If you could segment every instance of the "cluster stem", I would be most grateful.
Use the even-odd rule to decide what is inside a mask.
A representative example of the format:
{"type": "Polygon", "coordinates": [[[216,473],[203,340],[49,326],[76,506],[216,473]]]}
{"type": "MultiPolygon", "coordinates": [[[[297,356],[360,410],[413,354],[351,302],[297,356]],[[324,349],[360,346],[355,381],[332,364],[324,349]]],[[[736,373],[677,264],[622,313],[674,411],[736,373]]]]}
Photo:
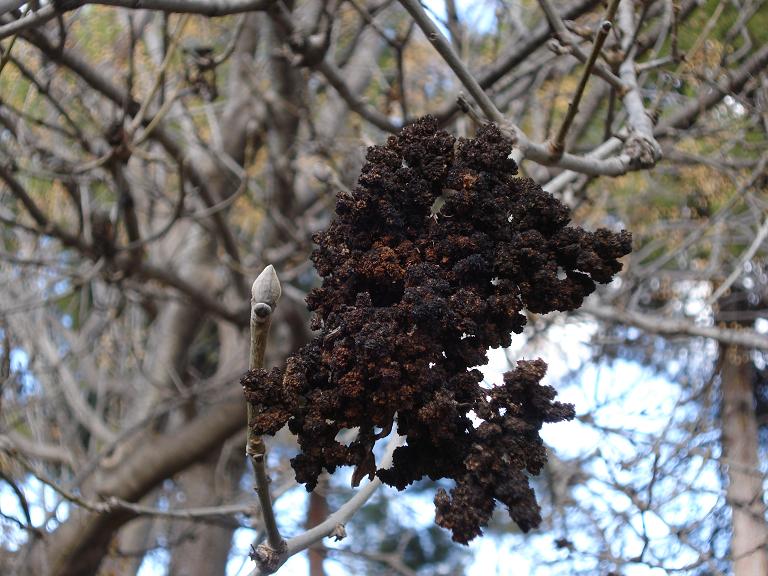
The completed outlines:
{"type": "MultiPolygon", "coordinates": [[[[283,555],[286,550],[286,543],[279,531],[274,512],[269,488],[270,480],[266,468],[266,447],[261,436],[255,434],[253,424],[257,408],[249,403],[247,407],[247,424],[246,453],[250,460],[254,471],[255,487],[259,499],[267,540],[267,550],[263,544],[256,549],[257,562],[262,556],[274,558],[283,555]]],[[[281,294],[281,286],[273,265],[268,265],[253,283],[252,290],[250,321],[250,332],[251,336],[249,360],[249,370],[263,368],[268,335],[273,313],[281,294]]]]}

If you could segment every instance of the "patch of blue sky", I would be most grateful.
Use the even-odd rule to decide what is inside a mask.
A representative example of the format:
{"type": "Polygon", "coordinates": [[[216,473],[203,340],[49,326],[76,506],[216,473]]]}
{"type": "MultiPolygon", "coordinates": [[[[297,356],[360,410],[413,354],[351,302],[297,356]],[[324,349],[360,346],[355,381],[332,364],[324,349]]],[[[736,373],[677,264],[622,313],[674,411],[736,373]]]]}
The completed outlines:
{"type": "Polygon", "coordinates": [[[22,348],[12,348],[10,360],[11,373],[14,374],[22,388],[23,395],[30,395],[39,393],[39,383],[29,368],[29,356],[22,348]]]}
{"type": "MultiPolygon", "coordinates": [[[[470,29],[482,32],[486,32],[491,30],[495,27],[496,21],[496,12],[497,0],[456,0],[456,10],[461,21],[470,29]]],[[[444,34],[448,35],[448,31],[445,25],[447,18],[446,6],[444,0],[428,0],[422,3],[425,7],[427,12],[444,34]]]]}
{"type": "Polygon", "coordinates": [[[137,571],[137,576],[158,576],[167,573],[167,569],[170,563],[170,553],[167,549],[161,548],[154,548],[145,555],[139,568],[137,571]]]}
{"type": "MultiPolygon", "coordinates": [[[[28,477],[18,482],[18,486],[23,489],[33,527],[49,530],[53,529],[68,516],[69,509],[66,504],[60,504],[56,509],[55,515],[51,516],[48,512],[59,498],[54,490],[33,477],[28,477]]],[[[0,485],[0,509],[4,514],[18,519],[22,524],[26,524],[26,520],[21,503],[12,488],[3,481],[0,485]]],[[[28,533],[23,529],[11,521],[3,519],[2,522],[6,524],[6,528],[3,532],[3,537],[7,540],[2,543],[13,551],[27,542],[28,533]]]]}
{"type": "MultiPolygon", "coordinates": [[[[4,517],[1,517],[0,522],[2,525],[2,532],[3,546],[12,551],[16,551],[27,542],[28,536],[27,532],[15,522],[4,517]]],[[[21,504],[13,490],[7,483],[0,483],[0,509],[4,515],[16,519],[23,524],[27,523],[23,513],[21,504]]],[[[26,484],[24,487],[26,493],[26,484]]],[[[29,514],[32,515],[32,509],[29,514]]]]}

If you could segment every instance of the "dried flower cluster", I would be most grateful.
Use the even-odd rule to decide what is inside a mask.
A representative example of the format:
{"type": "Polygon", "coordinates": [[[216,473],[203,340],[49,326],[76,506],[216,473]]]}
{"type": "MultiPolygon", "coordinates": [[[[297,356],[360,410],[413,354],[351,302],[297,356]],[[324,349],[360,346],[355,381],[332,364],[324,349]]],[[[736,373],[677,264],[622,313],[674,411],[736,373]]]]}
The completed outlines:
{"type": "Polygon", "coordinates": [[[333,472],[338,465],[355,465],[354,481],[376,474],[386,483],[401,489],[423,477],[452,479],[456,484],[449,494],[441,489],[435,498],[437,524],[452,530],[454,540],[465,543],[481,533],[498,501],[506,505],[513,520],[526,531],[540,523],[539,509],[526,475],[539,473],[547,458],[539,433],[542,423],[572,419],[574,407],[553,401],[555,390],[539,383],[547,370],[544,361],[520,361],[498,386],[483,388],[481,372],[471,367],[487,363],[486,349],[511,344],[511,332],[520,333],[526,321],[523,309],[538,313],[576,309],[599,282],[606,283],[622,266],[616,260],[631,250],[631,234],[568,227],[569,210],[530,179],[518,177],[515,162],[508,158],[512,147],[493,124],[482,128],[475,139],[458,139],[438,129],[436,120],[427,116],[388,140],[387,145],[371,147],[354,193],[337,197],[336,216],[328,230],[317,235],[313,259],[324,283],[307,297],[320,334],[280,369],[252,371],[242,379],[248,401],[257,407],[256,433],[273,434],[286,424],[298,438],[302,452],[291,461],[298,480],[312,490],[322,469],[333,472]],[[372,449],[377,440],[389,434],[395,421],[407,444],[395,450],[393,467],[378,471],[372,449]],[[339,432],[358,427],[360,432],[348,446],[339,432]]]}

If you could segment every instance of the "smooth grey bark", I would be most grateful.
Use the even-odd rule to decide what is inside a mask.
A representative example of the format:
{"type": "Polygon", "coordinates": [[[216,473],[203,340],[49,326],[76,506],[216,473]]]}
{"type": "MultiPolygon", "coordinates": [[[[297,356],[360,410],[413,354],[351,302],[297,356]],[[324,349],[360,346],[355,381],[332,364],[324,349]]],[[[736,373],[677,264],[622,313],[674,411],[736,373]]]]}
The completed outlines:
{"type": "MultiPolygon", "coordinates": [[[[136,501],[169,477],[191,465],[221,446],[224,441],[244,426],[245,413],[240,390],[208,408],[206,413],[178,429],[146,438],[141,447],[126,456],[119,468],[102,474],[88,493],[115,496],[123,500],[136,501]]],[[[73,510],[68,520],[42,542],[33,544],[31,563],[32,573],[53,576],[84,576],[94,574],[107,552],[115,532],[134,516],[122,508],[106,513],[95,513],[79,507],[73,510]]]]}

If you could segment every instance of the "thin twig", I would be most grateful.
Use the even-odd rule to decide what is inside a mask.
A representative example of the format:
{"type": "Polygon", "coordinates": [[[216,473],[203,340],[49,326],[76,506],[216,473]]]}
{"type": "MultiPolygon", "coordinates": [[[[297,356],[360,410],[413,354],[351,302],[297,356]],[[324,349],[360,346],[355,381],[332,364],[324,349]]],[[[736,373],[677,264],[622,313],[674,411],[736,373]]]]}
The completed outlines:
{"type": "MultiPolygon", "coordinates": [[[[554,141],[551,144],[553,154],[557,157],[562,156],[565,146],[565,138],[576,114],[587,83],[605,41],[612,27],[611,19],[605,19],[601,24],[595,39],[592,50],[586,63],[580,80],[571,102],[569,103],[567,112],[554,141]]],[[[615,7],[618,3],[618,0],[614,0],[611,6],[615,12],[615,7]]],[[[609,15],[611,11],[609,7],[609,15]]]]}
{"type": "Polygon", "coordinates": [[[418,0],[400,0],[400,4],[407,10],[424,33],[429,41],[443,58],[450,67],[489,120],[498,124],[506,123],[505,118],[479,84],[458,56],[448,40],[437,27],[433,21],[426,13],[418,0]]]}
{"type": "Polygon", "coordinates": [[[646,332],[663,336],[698,337],[710,338],[725,344],[736,345],[751,349],[768,350],[768,336],[752,330],[740,330],[698,325],[687,319],[664,319],[655,314],[646,314],[634,311],[624,310],[607,305],[593,304],[587,304],[581,308],[579,312],[588,314],[596,318],[611,321],[638,328],[646,332]]]}
{"type": "MultiPolygon", "coordinates": [[[[251,340],[249,360],[249,370],[255,370],[263,367],[268,334],[273,313],[281,294],[281,286],[273,266],[269,264],[253,283],[252,290],[250,325],[251,340]]],[[[281,556],[287,547],[279,531],[275,517],[269,490],[270,480],[266,471],[265,458],[266,448],[262,438],[253,432],[253,422],[256,415],[254,407],[249,403],[247,407],[247,431],[246,452],[253,466],[257,492],[261,507],[268,545],[260,546],[266,556],[281,556]]]]}
{"type": "Polygon", "coordinates": [[[7,49],[3,49],[0,45],[0,73],[1,75],[4,68],[10,59],[10,55],[13,48],[18,37],[18,32],[12,36],[7,49]]]}
{"type": "MultiPolygon", "coordinates": [[[[171,109],[182,93],[182,87],[177,87],[169,97],[164,99],[162,104],[159,109],[146,126],[140,135],[135,138],[131,144],[133,147],[138,146],[148,139],[154,130],[171,109]]],[[[163,75],[166,73],[163,70],[163,75]]]]}
{"type": "Polygon", "coordinates": [[[128,135],[131,139],[143,122],[149,107],[162,83],[185,27],[190,17],[186,14],[180,18],[173,35],[168,50],[145,99],[142,103],[138,111],[134,116],[127,130],[128,135]]]}
{"type": "MultiPolygon", "coordinates": [[[[634,148],[615,158],[605,159],[596,156],[586,157],[563,153],[559,158],[553,155],[551,146],[546,143],[532,142],[521,128],[505,118],[456,54],[449,42],[425,12],[417,0],[400,0],[401,5],[409,12],[435,48],[447,63],[490,121],[497,123],[501,129],[517,146],[511,156],[518,164],[525,158],[546,165],[555,165],[573,171],[591,175],[619,175],[627,173],[631,169],[648,166],[636,160],[634,148]]],[[[620,148],[621,142],[612,138],[610,151],[620,148]]]]}
{"type": "Polygon", "coordinates": [[[103,5],[133,9],[154,10],[187,14],[198,14],[212,17],[216,17],[253,11],[265,10],[272,4],[273,0],[124,0],[100,0],[88,1],[83,0],[65,3],[55,2],[49,3],[27,16],[12,21],[0,27],[0,40],[22,31],[39,27],[49,21],[59,17],[64,13],[78,8],[86,4],[103,5]]]}
{"type": "MultiPolygon", "coordinates": [[[[63,487],[10,446],[0,444],[0,449],[41,482],[51,488],[64,500],[91,512],[102,514],[107,514],[117,510],[123,510],[139,516],[144,516],[182,520],[208,520],[230,516],[241,515],[251,515],[254,505],[246,503],[229,504],[204,507],[173,509],[162,509],[131,502],[124,499],[112,496],[108,497],[103,501],[95,501],[89,500],[75,492],[63,487]]],[[[279,488],[281,494],[294,487],[296,483],[290,482],[279,488]]]]}
{"type": "MultiPolygon", "coordinates": [[[[335,512],[323,522],[301,534],[287,541],[285,551],[277,560],[276,564],[266,567],[260,566],[248,576],[261,576],[274,573],[290,557],[308,548],[327,537],[333,537],[338,541],[346,537],[345,525],[349,520],[371,497],[382,484],[380,478],[376,477],[362,488],[335,512]]],[[[380,468],[385,469],[391,465],[394,451],[402,442],[404,438],[394,433],[387,444],[387,449],[380,463],[380,468]]]]}
{"type": "Polygon", "coordinates": [[[245,27],[247,15],[240,15],[236,28],[228,44],[220,55],[214,58],[213,63],[214,67],[221,65],[234,53],[238,41],[245,27]]]}
{"type": "Polygon", "coordinates": [[[182,217],[184,210],[184,206],[186,195],[184,172],[184,160],[179,165],[179,196],[171,216],[167,223],[159,230],[141,239],[116,248],[116,251],[132,250],[146,245],[159,239],[166,235],[177,221],[182,217]]]}
{"type": "Polygon", "coordinates": [[[707,300],[706,305],[711,305],[717,301],[731,286],[738,278],[742,274],[745,263],[753,257],[768,235],[768,216],[763,223],[750,246],[742,255],[739,259],[735,267],[727,278],[707,300]]]}
{"type": "MultiPolygon", "coordinates": [[[[573,55],[575,57],[583,63],[588,63],[591,58],[591,54],[589,57],[582,51],[577,37],[567,29],[562,19],[555,9],[550,0],[539,0],[539,3],[554,34],[564,46],[568,47],[573,55]]],[[[619,94],[623,94],[626,88],[622,80],[615,75],[603,62],[593,62],[587,65],[587,71],[600,77],[616,89],[619,94]]],[[[613,2],[604,20],[612,21],[615,13],[618,2],[613,2]]]]}

